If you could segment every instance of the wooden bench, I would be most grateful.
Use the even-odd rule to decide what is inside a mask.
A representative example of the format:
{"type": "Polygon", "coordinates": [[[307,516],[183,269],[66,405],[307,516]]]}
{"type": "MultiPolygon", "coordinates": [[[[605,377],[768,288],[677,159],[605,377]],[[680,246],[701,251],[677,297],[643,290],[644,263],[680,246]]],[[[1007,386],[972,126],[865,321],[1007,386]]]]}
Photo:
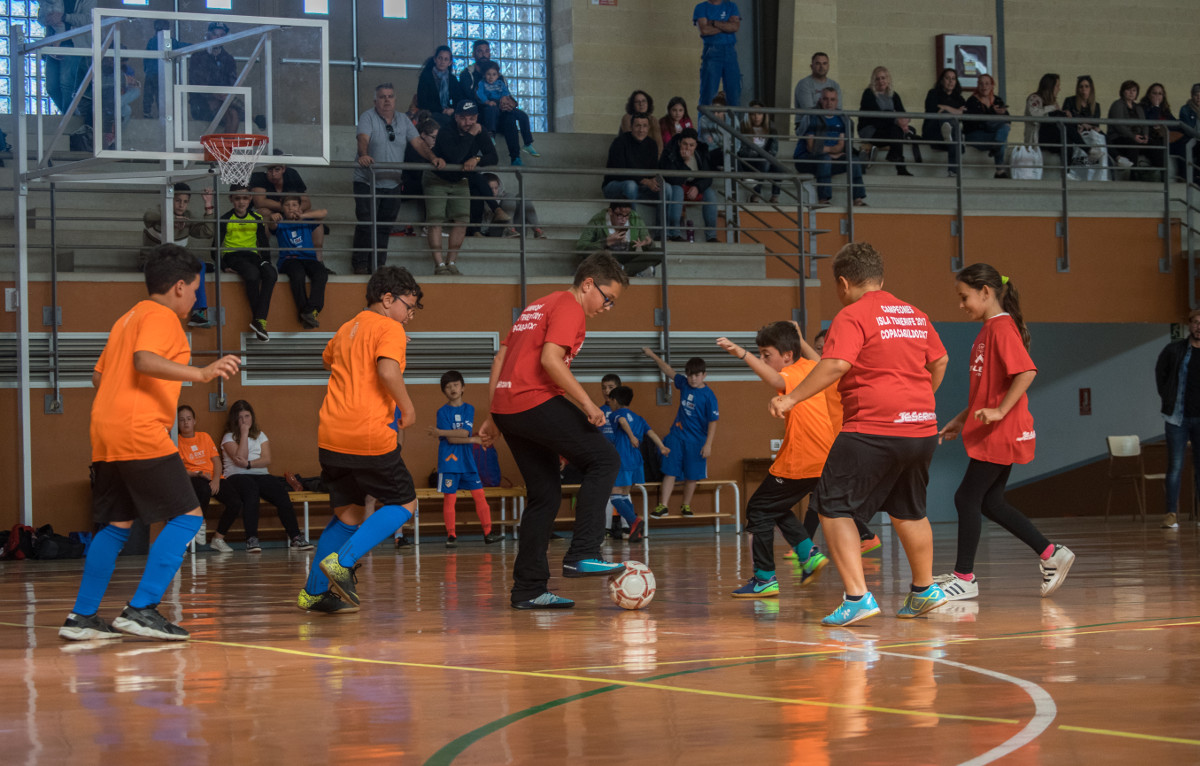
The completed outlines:
{"type": "MultiPolygon", "coordinates": [[[[678,516],[670,517],[672,521],[676,519],[699,520],[713,519],[715,532],[720,533],[721,518],[732,518],[735,523],[735,531],[740,534],[742,529],[740,514],[740,485],[735,479],[711,479],[697,481],[697,489],[712,489],[714,493],[714,513],[701,513],[686,517],[678,516]],[[732,487],[734,498],[734,513],[721,513],[721,490],[725,487],[732,487]]],[[[643,522],[645,533],[649,533],[651,520],[648,489],[661,489],[661,482],[647,482],[631,486],[641,493],[643,510],[641,515],[643,522]]],[[[562,486],[563,494],[576,495],[581,485],[571,484],[562,486]]],[[[683,482],[677,482],[678,487],[683,482]]]]}

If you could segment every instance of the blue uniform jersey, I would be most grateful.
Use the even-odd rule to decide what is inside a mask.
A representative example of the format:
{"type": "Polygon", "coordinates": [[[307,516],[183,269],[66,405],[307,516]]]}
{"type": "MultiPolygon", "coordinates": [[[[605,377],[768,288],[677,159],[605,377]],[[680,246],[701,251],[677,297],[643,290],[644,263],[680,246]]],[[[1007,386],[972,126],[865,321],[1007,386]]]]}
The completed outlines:
{"type": "Polygon", "coordinates": [[[625,431],[616,421],[623,420],[628,424],[635,438],[642,442],[650,428],[646,420],[626,407],[613,412],[611,416],[614,434],[614,444],[620,457],[622,471],[636,471],[643,468],[643,459],[639,448],[634,446],[625,431]]]}
{"type": "Polygon", "coordinates": [[[606,403],[599,408],[604,415],[605,419],[604,423],[599,429],[604,436],[611,442],[615,442],[614,424],[612,420],[613,411],[606,403]]]}
{"type": "MultiPolygon", "coordinates": [[[[444,474],[476,473],[477,469],[471,444],[451,444],[446,437],[439,437],[438,460],[438,472],[444,474]]],[[[447,404],[438,409],[436,416],[436,428],[440,430],[452,430],[461,429],[473,434],[474,409],[472,405],[465,403],[457,407],[447,404]]]]}
{"type": "Polygon", "coordinates": [[[707,440],[709,423],[719,419],[717,399],[711,387],[694,388],[688,385],[686,375],[676,374],[674,378],[674,386],[680,390],[681,399],[679,409],[671,429],[686,442],[701,443],[707,440]]]}
{"type": "MultiPolygon", "coordinates": [[[[702,17],[710,22],[718,21],[725,22],[735,17],[741,17],[736,3],[726,1],[715,5],[709,2],[700,2],[695,8],[693,16],[693,22],[696,26],[702,17]]],[[[719,46],[733,46],[736,42],[736,33],[721,32],[717,34],[702,38],[704,47],[719,46]]]]}
{"type": "Polygon", "coordinates": [[[277,265],[281,267],[285,260],[293,258],[316,260],[316,254],[313,239],[313,230],[320,224],[304,221],[281,221],[276,224],[276,236],[280,251],[277,265]]]}

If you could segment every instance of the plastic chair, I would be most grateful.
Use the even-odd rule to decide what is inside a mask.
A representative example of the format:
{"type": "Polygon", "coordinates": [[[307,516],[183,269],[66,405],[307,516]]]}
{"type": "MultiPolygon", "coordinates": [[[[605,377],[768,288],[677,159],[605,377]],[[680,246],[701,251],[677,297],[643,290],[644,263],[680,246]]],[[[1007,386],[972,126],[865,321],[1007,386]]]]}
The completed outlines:
{"type": "Polygon", "coordinates": [[[1144,521],[1146,516],[1145,481],[1165,481],[1166,473],[1146,474],[1140,441],[1137,435],[1106,436],[1109,459],[1108,475],[1109,483],[1105,512],[1106,520],[1109,514],[1114,485],[1121,482],[1129,482],[1132,486],[1139,510],[1144,521]]]}

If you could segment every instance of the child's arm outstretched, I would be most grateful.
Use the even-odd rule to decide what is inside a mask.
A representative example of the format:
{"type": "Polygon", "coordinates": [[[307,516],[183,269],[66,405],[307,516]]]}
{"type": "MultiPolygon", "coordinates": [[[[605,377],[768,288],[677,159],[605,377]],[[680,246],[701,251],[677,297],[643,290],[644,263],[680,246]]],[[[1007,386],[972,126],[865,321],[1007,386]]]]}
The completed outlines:
{"type": "Polygon", "coordinates": [[[803,333],[798,322],[791,320],[791,324],[795,327],[799,336],[799,340],[801,348],[801,356],[806,359],[813,361],[820,361],[821,356],[804,338],[803,333]]]}
{"type": "Polygon", "coordinates": [[[666,446],[659,436],[652,429],[648,429],[645,435],[651,442],[655,444],[661,455],[666,456],[671,452],[670,448],[666,446]]]}
{"type": "Polygon", "coordinates": [[[629,439],[632,446],[636,449],[640,447],[640,441],[633,433],[631,428],[625,418],[617,418],[617,423],[625,433],[629,439]]]}
{"type": "Polygon", "coordinates": [[[844,360],[824,357],[816,366],[789,394],[776,396],[770,401],[769,410],[774,417],[783,418],[798,403],[807,399],[835,383],[850,370],[851,364],[844,360]]]}
{"type": "Polygon", "coordinates": [[[302,212],[299,217],[303,220],[320,220],[326,218],[328,213],[327,209],[317,209],[315,210],[311,209],[302,212]]]}
{"type": "Polygon", "coordinates": [[[654,351],[648,347],[643,347],[642,352],[653,360],[665,376],[673,379],[676,374],[675,369],[668,364],[658,355],[654,351]]]}
{"type": "MultiPolygon", "coordinates": [[[[227,379],[237,373],[240,367],[240,358],[234,355],[226,355],[204,367],[200,368],[175,362],[149,350],[134,351],[133,359],[135,370],[146,376],[163,380],[206,383],[218,377],[227,379]]],[[[93,383],[98,388],[101,374],[93,370],[93,383]]]]}
{"type": "Polygon", "coordinates": [[[754,354],[725,337],[721,337],[716,340],[716,344],[732,355],[746,362],[749,367],[767,384],[777,391],[785,389],[785,382],[780,374],[770,367],[754,354]]]}
{"type": "Polygon", "coordinates": [[[396,405],[401,409],[402,416],[399,426],[400,430],[410,427],[415,423],[415,411],[414,406],[406,390],[403,378],[403,373],[398,362],[394,359],[384,357],[377,360],[377,375],[393,399],[396,405]]]}

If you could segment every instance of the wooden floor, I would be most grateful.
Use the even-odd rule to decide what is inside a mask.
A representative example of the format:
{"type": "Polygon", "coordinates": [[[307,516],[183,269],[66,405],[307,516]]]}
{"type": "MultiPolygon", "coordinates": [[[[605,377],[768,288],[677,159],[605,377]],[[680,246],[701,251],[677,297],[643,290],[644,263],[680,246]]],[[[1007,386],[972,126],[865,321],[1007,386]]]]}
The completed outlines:
{"type": "MultiPolygon", "coordinates": [[[[868,582],[885,613],[848,630],[818,625],[842,596],[834,568],[807,589],[781,560],[781,598],[768,601],[734,600],[727,595],[752,572],[745,539],[727,531],[666,531],[645,545],[613,544],[613,557],[646,560],[658,575],[659,593],[647,610],[626,613],[609,602],[603,580],[552,580],[553,589],[579,602],[573,611],[529,613],[509,609],[507,588],[516,542],[486,547],[464,538],[455,552],[428,538],[419,553],[379,547],[360,572],[361,613],[339,616],[304,614],[293,606],[312,556],[284,551],[189,555],[161,610],[193,634],[186,645],[131,639],[100,644],[66,644],[55,636],[77,589],[82,562],[0,562],[0,763],[7,764],[427,764],[983,764],[1200,764],[1200,535],[1190,523],[1176,532],[1126,520],[1075,519],[1038,522],[1051,539],[1069,545],[1079,557],[1065,586],[1051,599],[1040,599],[1037,561],[1028,550],[989,524],[980,553],[981,596],[906,622],[893,617],[910,580],[893,534],[867,563],[868,582]]],[[[102,610],[111,619],[134,590],[144,558],[122,559],[102,610]]],[[[955,525],[935,525],[938,572],[953,564],[955,525]]],[[[555,542],[550,560],[558,562],[566,544],[555,542]]]]}

